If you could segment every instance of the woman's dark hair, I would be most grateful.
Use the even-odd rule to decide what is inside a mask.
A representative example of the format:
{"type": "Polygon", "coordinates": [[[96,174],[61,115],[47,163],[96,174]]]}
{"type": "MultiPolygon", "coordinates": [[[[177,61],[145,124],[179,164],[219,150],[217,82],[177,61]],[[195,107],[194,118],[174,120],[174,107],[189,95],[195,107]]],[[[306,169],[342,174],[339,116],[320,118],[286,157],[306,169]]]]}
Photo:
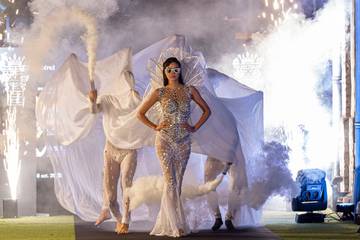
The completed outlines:
{"type": "MultiPolygon", "coordinates": [[[[163,82],[164,86],[167,86],[169,81],[165,73],[165,69],[172,63],[176,63],[179,67],[180,68],[181,68],[181,64],[179,60],[178,59],[174,57],[169,57],[171,58],[166,59],[163,64],[163,82]]],[[[181,70],[179,76],[178,80],[180,84],[184,85],[184,82],[182,77],[181,70]]]]}

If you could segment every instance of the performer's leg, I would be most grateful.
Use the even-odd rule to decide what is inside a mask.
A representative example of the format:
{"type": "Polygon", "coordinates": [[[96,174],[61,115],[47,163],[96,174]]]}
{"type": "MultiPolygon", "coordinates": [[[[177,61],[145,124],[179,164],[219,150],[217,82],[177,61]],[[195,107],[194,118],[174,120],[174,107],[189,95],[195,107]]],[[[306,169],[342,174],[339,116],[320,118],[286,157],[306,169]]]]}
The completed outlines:
{"type": "Polygon", "coordinates": [[[247,182],[245,170],[244,168],[236,164],[230,167],[229,172],[229,188],[228,209],[225,219],[225,224],[228,230],[235,230],[235,228],[232,222],[233,219],[237,211],[239,211],[241,207],[241,203],[239,199],[240,194],[242,189],[246,190],[247,186],[247,182]]]}
{"type": "Polygon", "coordinates": [[[128,153],[124,158],[121,163],[121,186],[123,194],[123,199],[122,206],[123,212],[122,223],[122,227],[120,233],[127,233],[129,225],[130,217],[129,204],[130,204],[129,200],[130,199],[125,196],[124,192],[125,188],[131,187],[133,179],[137,164],[137,154],[136,150],[133,150],[128,153]]]}
{"type": "Polygon", "coordinates": [[[110,152],[112,151],[105,150],[105,170],[104,174],[106,187],[106,194],[108,198],[109,202],[109,206],[112,213],[120,226],[121,222],[122,217],[119,209],[119,205],[117,201],[117,188],[120,172],[120,164],[114,160],[116,156],[115,156],[110,152]]]}
{"type": "Polygon", "coordinates": [[[180,144],[173,142],[172,138],[163,133],[157,133],[155,143],[157,156],[158,156],[163,175],[163,179],[164,183],[163,188],[159,213],[157,217],[155,225],[150,234],[153,235],[164,234],[164,231],[171,231],[174,235],[179,236],[187,234],[189,230],[186,222],[180,197],[180,182],[182,179],[182,173],[181,169],[186,167],[186,165],[190,152],[190,141],[180,144]]]}
{"type": "MultiPolygon", "coordinates": [[[[207,182],[213,180],[220,174],[224,167],[224,164],[220,161],[214,158],[210,157],[208,157],[205,163],[205,174],[204,178],[205,182],[207,182]]],[[[207,194],[207,201],[211,211],[215,217],[215,222],[212,228],[213,232],[219,229],[223,223],[221,217],[221,213],[219,207],[218,200],[218,196],[216,191],[213,191],[207,194]]]]}
{"type": "Polygon", "coordinates": [[[186,144],[179,144],[178,147],[178,152],[176,155],[175,165],[178,185],[179,196],[181,196],[182,188],[183,177],[186,170],[187,164],[190,156],[191,150],[191,145],[184,143],[186,144]]]}
{"type": "Polygon", "coordinates": [[[175,173],[177,181],[177,185],[178,197],[177,197],[179,205],[178,206],[179,209],[178,214],[179,219],[181,223],[178,225],[180,225],[178,231],[179,231],[179,235],[182,236],[186,234],[186,233],[190,231],[186,223],[186,218],[184,214],[182,201],[181,200],[181,194],[183,178],[189,158],[190,157],[191,149],[190,140],[181,144],[178,144],[177,148],[177,152],[175,155],[174,161],[175,169],[175,173]]]}
{"type": "MultiPolygon", "coordinates": [[[[110,219],[111,217],[110,209],[109,205],[109,201],[107,196],[106,193],[106,183],[104,174],[105,170],[105,168],[104,167],[103,176],[103,187],[102,208],[99,216],[97,220],[96,221],[95,225],[97,226],[99,225],[106,220],[110,219]]],[[[104,166],[105,164],[105,155],[104,157],[104,166]]]]}

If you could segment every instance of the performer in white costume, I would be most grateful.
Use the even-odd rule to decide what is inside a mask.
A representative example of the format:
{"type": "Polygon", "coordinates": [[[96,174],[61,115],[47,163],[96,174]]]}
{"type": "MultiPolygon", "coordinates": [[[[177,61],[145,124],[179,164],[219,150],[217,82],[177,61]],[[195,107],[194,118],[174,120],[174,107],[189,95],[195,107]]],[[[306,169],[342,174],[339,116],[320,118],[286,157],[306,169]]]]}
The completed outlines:
{"type": "MultiPolygon", "coordinates": [[[[227,167],[225,163],[215,158],[208,156],[205,163],[204,172],[204,181],[207,182],[214,180],[219,174],[223,172],[226,167],[227,167]]],[[[212,214],[215,218],[215,222],[211,229],[214,231],[216,231],[221,227],[223,223],[218,201],[218,194],[215,190],[207,194],[207,202],[212,214]]],[[[233,199],[231,195],[232,189],[229,189],[230,193],[229,192],[228,207],[227,212],[225,218],[225,225],[228,230],[231,231],[235,230],[232,220],[234,217],[236,209],[233,199]]],[[[230,170],[229,174],[230,178],[235,177],[236,173],[231,166],[228,166],[230,170]]],[[[235,182],[232,178],[229,182],[235,182]]]]}
{"type": "Polygon", "coordinates": [[[177,237],[188,235],[190,230],[185,218],[182,201],[180,197],[184,172],[191,152],[191,141],[190,134],[198,130],[206,121],[210,115],[210,110],[208,106],[196,89],[191,86],[185,86],[181,74],[181,64],[176,58],[172,57],[167,59],[163,64],[163,69],[164,87],[155,90],[143,104],[139,111],[138,117],[146,125],[157,131],[155,143],[157,153],[163,173],[164,179],[164,185],[161,202],[160,210],[154,227],[150,234],[155,235],[177,237]],[[145,114],[156,102],[160,102],[162,115],[160,124],[156,125],[147,118],[145,114]],[[191,100],[195,101],[201,108],[203,113],[197,123],[193,126],[189,126],[190,110],[190,104],[191,100]]]}
{"type": "MultiPolygon", "coordinates": [[[[97,62],[95,72],[95,82],[98,92],[98,100],[107,99],[114,108],[103,110],[102,127],[97,114],[90,114],[88,108],[89,102],[87,97],[89,86],[87,79],[88,73],[86,66],[72,55],[47,83],[40,95],[36,109],[39,127],[47,132],[48,155],[53,163],[54,172],[63,177],[55,179],[55,190],[58,200],[63,207],[87,221],[96,221],[102,206],[102,180],[103,158],[102,153],[107,140],[118,149],[138,149],[149,146],[154,148],[155,138],[155,131],[141,123],[136,117],[141,99],[133,92],[134,88],[146,99],[156,89],[162,87],[162,66],[157,66],[169,57],[176,57],[182,63],[182,72],[187,84],[195,86],[210,108],[212,113],[205,126],[192,134],[191,152],[211,156],[225,163],[230,160],[238,173],[235,181],[236,191],[239,197],[241,190],[251,186],[252,182],[261,174],[253,165],[261,165],[261,159],[253,159],[255,141],[261,140],[262,116],[262,94],[246,87],[226,76],[232,84],[229,88],[222,74],[214,70],[210,75],[201,53],[193,52],[186,42],[184,37],[175,35],[164,39],[137,53],[131,62],[129,50],[122,50],[107,58],[97,62]],[[130,69],[130,62],[136,80],[135,84],[124,74],[126,69],[130,69]],[[243,94],[235,98],[226,96],[233,91],[243,94]]],[[[153,166],[159,166],[156,158],[143,154],[141,149],[138,153],[138,163],[133,185],[136,185],[137,180],[153,172],[153,166]]],[[[241,210],[234,218],[234,225],[244,224],[249,225],[257,224],[261,216],[259,212],[247,206],[248,202],[241,202],[241,210]]],[[[190,155],[189,162],[192,166],[187,168],[183,184],[189,186],[203,182],[203,165],[199,162],[192,162],[196,156],[190,155]]],[[[131,215],[132,221],[142,220],[151,221],[147,211],[138,203],[139,208],[133,211],[131,215]]],[[[204,212],[188,213],[189,223],[202,221],[211,217],[204,212]]],[[[195,123],[202,113],[200,108],[190,105],[190,124],[195,123]]],[[[151,109],[147,116],[153,122],[161,116],[159,105],[151,109]]],[[[144,184],[136,193],[140,193],[155,185],[144,184]]],[[[185,207],[197,208],[192,201],[188,201],[185,207]]],[[[123,198],[120,190],[117,196],[123,198]]]]}
{"type": "MultiPolygon", "coordinates": [[[[115,231],[119,234],[123,234],[128,232],[130,219],[129,198],[123,194],[122,205],[122,209],[123,215],[121,214],[117,198],[118,184],[119,179],[121,175],[121,182],[120,186],[122,191],[131,186],[136,168],[137,162],[137,152],[133,149],[121,149],[115,146],[108,141],[106,141],[104,152],[104,162],[103,185],[103,208],[96,222],[96,226],[100,224],[105,220],[109,218],[109,209],[110,209],[117,222],[115,231]]],[[[92,104],[91,109],[93,113],[100,113],[104,108],[113,108],[111,101],[107,101],[106,98],[102,98],[100,102],[97,103],[97,90],[93,90],[89,92],[89,98],[92,104]]],[[[131,72],[127,72],[128,78],[132,78],[131,72]]]]}

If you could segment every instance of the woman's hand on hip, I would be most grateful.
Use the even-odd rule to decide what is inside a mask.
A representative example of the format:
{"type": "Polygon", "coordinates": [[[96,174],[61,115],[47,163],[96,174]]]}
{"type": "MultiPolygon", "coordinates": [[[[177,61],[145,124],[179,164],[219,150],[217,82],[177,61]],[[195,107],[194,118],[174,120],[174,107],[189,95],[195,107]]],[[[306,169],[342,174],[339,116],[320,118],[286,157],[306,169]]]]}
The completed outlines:
{"type": "Polygon", "coordinates": [[[170,125],[168,123],[164,121],[164,122],[159,123],[156,127],[155,130],[158,131],[162,130],[163,129],[168,127],[170,125]]]}
{"type": "Polygon", "coordinates": [[[180,125],[188,131],[192,133],[194,133],[196,131],[195,127],[191,126],[187,123],[184,123],[180,125]]]}

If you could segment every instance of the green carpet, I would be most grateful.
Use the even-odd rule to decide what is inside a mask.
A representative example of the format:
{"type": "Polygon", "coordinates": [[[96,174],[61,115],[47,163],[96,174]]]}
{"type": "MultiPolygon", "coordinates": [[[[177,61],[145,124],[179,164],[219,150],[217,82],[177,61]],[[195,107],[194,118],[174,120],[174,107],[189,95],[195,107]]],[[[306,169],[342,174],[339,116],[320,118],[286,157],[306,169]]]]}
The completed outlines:
{"type": "Polygon", "coordinates": [[[330,209],[321,212],[326,214],[325,223],[299,224],[295,223],[295,217],[296,213],[291,211],[264,211],[263,215],[262,222],[265,226],[267,228],[280,238],[283,239],[300,240],[304,239],[308,240],[317,239],[328,239],[332,240],[339,239],[346,240],[355,239],[360,240],[360,234],[356,231],[360,228],[351,221],[341,222],[339,216],[330,209]]]}
{"type": "MultiPolygon", "coordinates": [[[[3,240],[75,240],[75,229],[74,216],[38,217],[25,217],[13,219],[0,219],[0,239],[3,240]]],[[[268,221],[265,226],[268,229],[281,239],[299,240],[304,239],[308,240],[315,239],[341,239],[345,240],[356,239],[360,240],[360,233],[356,233],[359,227],[351,222],[345,223],[333,222],[329,222],[321,224],[301,224],[281,222],[273,223],[276,218],[273,218],[273,222],[268,221]]]]}
{"type": "Polygon", "coordinates": [[[308,240],[315,239],[339,239],[346,240],[355,239],[360,240],[360,233],[356,233],[359,228],[360,227],[352,223],[343,223],[333,223],[311,224],[269,224],[265,226],[267,228],[282,239],[286,240],[288,239],[295,240],[300,240],[304,239],[308,240]]]}
{"type": "Polygon", "coordinates": [[[74,224],[74,220],[73,216],[40,217],[24,217],[13,219],[0,219],[0,239],[3,240],[75,240],[74,224]]]}

